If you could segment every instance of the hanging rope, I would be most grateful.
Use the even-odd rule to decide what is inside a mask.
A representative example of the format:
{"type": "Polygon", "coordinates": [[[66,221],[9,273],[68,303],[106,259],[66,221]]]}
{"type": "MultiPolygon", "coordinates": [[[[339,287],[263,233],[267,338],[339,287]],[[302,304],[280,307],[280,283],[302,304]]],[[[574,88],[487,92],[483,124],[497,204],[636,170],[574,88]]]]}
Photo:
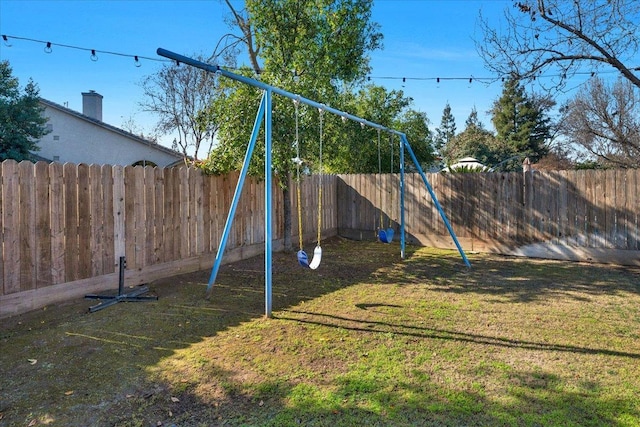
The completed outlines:
{"type": "MultiPolygon", "coordinates": [[[[381,180],[382,176],[381,163],[382,163],[381,158],[381,132],[379,128],[377,131],[378,140],[377,138],[378,163],[378,180],[381,180]]],[[[382,186],[379,181],[378,185],[379,191],[379,200],[381,205],[381,209],[379,211],[379,217],[380,221],[379,230],[382,230],[384,227],[383,218],[382,205],[383,191],[382,186]]]]}
{"type": "Polygon", "coordinates": [[[295,112],[295,135],[296,157],[297,158],[293,159],[296,164],[297,200],[298,227],[299,243],[299,249],[303,251],[303,238],[302,219],[301,196],[301,183],[300,170],[302,162],[300,155],[299,128],[299,102],[297,99],[292,102],[294,102],[295,112]]]}
{"type": "Polygon", "coordinates": [[[320,246],[321,234],[321,227],[322,223],[321,219],[322,215],[322,187],[323,179],[322,172],[323,150],[323,116],[324,110],[319,109],[319,171],[319,178],[320,180],[318,188],[318,206],[317,229],[317,246],[320,246]]]}
{"type": "Polygon", "coordinates": [[[298,207],[299,237],[300,249],[297,254],[297,258],[300,265],[307,268],[315,270],[319,267],[322,258],[321,239],[322,213],[322,163],[323,129],[323,116],[324,110],[318,108],[319,114],[319,175],[320,181],[318,187],[318,194],[317,241],[312,260],[309,264],[309,258],[303,248],[302,217],[300,180],[299,171],[302,161],[300,158],[300,151],[298,137],[298,107],[296,102],[296,134],[297,156],[295,160],[297,164],[298,184],[297,191],[298,207]]]}
{"type": "MultiPolygon", "coordinates": [[[[383,243],[390,243],[393,239],[394,231],[392,227],[392,220],[390,214],[388,221],[389,225],[385,230],[383,223],[383,209],[381,205],[380,213],[380,228],[378,232],[378,236],[379,240],[383,243]]],[[[380,130],[378,130],[378,145],[379,167],[379,172],[381,176],[380,136],[380,130]]],[[[391,165],[390,174],[389,176],[392,180],[393,166],[393,145],[391,141],[391,165]]],[[[381,204],[382,206],[382,186],[378,186],[380,187],[380,194],[381,204]]],[[[393,191],[391,191],[391,204],[393,207],[393,191]]]]}
{"type": "MultiPolygon", "coordinates": [[[[390,147],[391,153],[390,168],[391,179],[393,180],[394,163],[394,151],[393,138],[393,134],[389,133],[389,137],[390,147]]],[[[390,193],[391,207],[391,213],[395,212],[394,211],[394,202],[393,193],[394,195],[393,188],[394,188],[392,185],[390,193]]],[[[389,219],[389,224],[388,229],[392,229],[392,219],[390,214],[389,219]]]]}

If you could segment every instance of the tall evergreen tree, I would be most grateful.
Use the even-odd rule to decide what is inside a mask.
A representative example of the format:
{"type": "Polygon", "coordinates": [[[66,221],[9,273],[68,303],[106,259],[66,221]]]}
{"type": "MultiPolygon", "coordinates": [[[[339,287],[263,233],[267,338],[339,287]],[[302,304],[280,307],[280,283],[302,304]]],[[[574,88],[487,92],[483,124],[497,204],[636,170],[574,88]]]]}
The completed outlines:
{"type": "Polygon", "coordinates": [[[477,110],[474,108],[465,122],[465,130],[452,138],[442,149],[442,153],[446,163],[451,164],[464,157],[473,157],[477,159],[482,163],[486,165],[493,165],[501,155],[501,151],[494,135],[490,131],[486,130],[478,117],[477,110]]]}
{"type": "Polygon", "coordinates": [[[30,80],[24,89],[24,93],[21,93],[18,79],[12,76],[12,69],[8,61],[0,61],[0,160],[13,159],[19,161],[31,159],[30,151],[38,151],[37,140],[47,133],[45,126],[47,120],[43,115],[44,108],[39,103],[39,91],[36,84],[30,80]]]}
{"type": "Polygon", "coordinates": [[[440,126],[436,130],[436,134],[434,140],[434,145],[436,150],[440,152],[442,148],[450,142],[456,134],[456,128],[455,119],[451,112],[451,108],[448,102],[444,108],[440,126]]]}
{"type": "Polygon", "coordinates": [[[519,156],[527,156],[534,162],[538,160],[548,152],[547,142],[551,136],[550,120],[545,112],[551,105],[547,102],[543,102],[527,95],[524,88],[517,79],[510,78],[505,81],[501,97],[495,101],[491,111],[493,115],[492,121],[497,132],[496,137],[504,148],[506,157],[519,156]]]}

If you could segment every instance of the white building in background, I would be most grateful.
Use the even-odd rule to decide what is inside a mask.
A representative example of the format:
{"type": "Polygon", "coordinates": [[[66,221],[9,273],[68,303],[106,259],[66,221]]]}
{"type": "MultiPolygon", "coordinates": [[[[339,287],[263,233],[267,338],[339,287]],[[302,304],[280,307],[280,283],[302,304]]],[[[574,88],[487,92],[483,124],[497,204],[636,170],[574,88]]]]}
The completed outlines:
{"type": "Polygon", "coordinates": [[[183,158],[181,154],[168,148],[130,133],[126,131],[102,122],[102,102],[103,96],[93,91],[82,93],[83,101],[83,112],[80,113],[58,104],[41,98],[40,103],[45,107],[44,116],[48,118],[47,126],[49,133],[40,139],[38,143],[40,150],[34,153],[37,157],[50,161],[64,163],[75,163],[120,165],[124,166],[138,164],[155,165],[161,167],[167,167],[181,162],[183,158]]]}
{"type": "Polygon", "coordinates": [[[442,172],[483,172],[490,171],[489,168],[481,163],[476,159],[472,157],[466,157],[457,161],[456,163],[442,169],[442,172]]]}

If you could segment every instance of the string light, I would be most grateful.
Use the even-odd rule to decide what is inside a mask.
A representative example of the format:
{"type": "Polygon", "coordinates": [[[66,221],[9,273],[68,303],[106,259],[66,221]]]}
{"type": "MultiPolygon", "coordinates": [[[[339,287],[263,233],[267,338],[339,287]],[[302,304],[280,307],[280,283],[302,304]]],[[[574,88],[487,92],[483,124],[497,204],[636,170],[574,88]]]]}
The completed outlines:
{"type": "MultiPolygon", "coordinates": [[[[102,54],[132,58],[134,61],[134,66],[138,67],[142,66],[141,59],[165,63],[170,63],[174,61],[156,57],[150,57],[110,51],[105,51],[77,46],[50,42],[29,38],[2,34],[1,37],[6,47],[13,47],[10,39],[27,41],[43,44],[45,53],[52,53],[52,47],[55,46],[79,50],[86,51],[91,53],[90,58],[94,62],[98,60],[98,53],[102,54]]],[[[438,85],[442,81],[462,81],[466,80],[470,84],[475,80],[481,83],[487,84],[491,84],[497,81],[505,82],[505,76],[478,77],[426,77],[372,76],[370,75],[366,77],[367,82],[374,80],[402,80],[403,87],[408,80],[419,81],[435,81],[438,85]]],[[[555,75],[540,75],[540,77],[549,78],[556,78],[567,79],[567,73],[555,75]]],[[[574,75],[585,75],[593,77],[597,74],[593,70],[586,72],[578,72],[572,74],[574,75]]],[[[617,69],[609,71],[599,71],[598,74],[618,73],[617,69]]],[[[640,71],[640,67],[632,67],[631,70],[640,71]]],[[[256,74],[256,78],[261,79],[259,70],[256,74]]],[[[180,61],[175,61],[175,65],[180,65],[180,61]]],[[[536,76],[532,76],[532,80],[536,81],[536,76]]],[[[232,71],[236,68],[228,68],[232,71]]],[[[298,76],[296,71],[294,78],[298,76]]]]}
{"type": "Polygon", "coordinates": [[[52,42],[23,37],[2,34],[4,35],[1,36],[4,43],[8,48],[14,46],[10,43],[10,39],[27,41],[30,42],[40,43],[44,45],[44,51],[47,53],[52,53],[52,47],[54,46],[90,52],[90,59],[94,62],[98,60],[98,53],[102,54],[125,57],[133,58],[135,67],[141,67],[141,59],[166,63],[171,61],[166,59],[121,53],[120,52],[106,51],[65,44],[55,43],[52,42]]]}
{"type": "MultiPolygon", "coordinates": [[[[409,80],[418,81],[435,81],[438,85],[442,81],[464,81],[471,83],[474,81],[486,84],[491,84],[497,81],[505,82],[506,78],[505,76],[483,77],[428,77],[384,76],[368,76],[366,81],[379,80],[394,80],[401,81],[403,85],[409,80]]],[[[567,79],[567,73],[561,74],[551,74],[532,76],[531,79],[535,81],[541,78],[556,78],[567,79]]],[[[579,76],[581,75],[594,77],[596,73],[592,71],[586,72],[576,72],[572,75],[579,76]]],[[[612,70],[608,71],[599,71],[598,74],[608,74],[617,73],[617,70],[612,70]]],[[[630,69],[640,71],[640,67],[630,69]]]]}

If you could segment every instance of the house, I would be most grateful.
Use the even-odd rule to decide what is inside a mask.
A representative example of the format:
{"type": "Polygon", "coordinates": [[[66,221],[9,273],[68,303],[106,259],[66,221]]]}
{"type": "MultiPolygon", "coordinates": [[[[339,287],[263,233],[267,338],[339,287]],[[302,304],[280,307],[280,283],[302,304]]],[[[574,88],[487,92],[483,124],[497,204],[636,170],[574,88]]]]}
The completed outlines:
{"type": "Polygon", "coordinates": [[[441,172],[482,172],[489,171],[489,168],[481,163],[476,159],[472,157],[466,157],[459,160],[454,164],[444,168],[441,172]]]}
{"type": "Polygon", "coordinates": [[[48,118],[47,127],[49,133],[41,138],[38,143],[40,150],[33,154],[38,158],[56,162],[67,163],[103,164],[116,165],[150,165],[162,167],[170,166],[181,162],[183,157],[180,153],[103,122],[102,117],[102,104],[103,96],[94,91],[82,93],[83,101],[83,112],[81,113],[45,99],[40,99],[41,105],[45,108],[44,115],[48,118]]]}

